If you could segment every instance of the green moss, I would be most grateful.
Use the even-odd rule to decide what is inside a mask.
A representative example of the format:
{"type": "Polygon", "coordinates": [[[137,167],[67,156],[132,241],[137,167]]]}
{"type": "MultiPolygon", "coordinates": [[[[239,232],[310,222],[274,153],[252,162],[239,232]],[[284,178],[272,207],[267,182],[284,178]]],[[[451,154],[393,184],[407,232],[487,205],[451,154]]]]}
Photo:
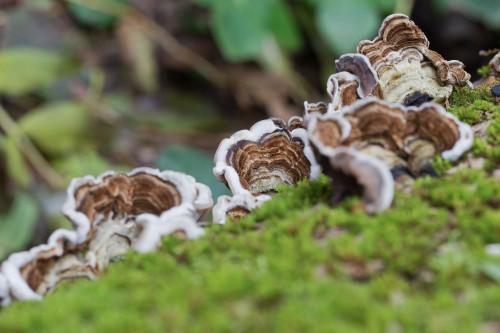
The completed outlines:
{"type": "Polygon", "coordinates": [[[487,160],[485,164],[485,170],[492,171],[497,168],[500,167],[500,146],[497,146],[487,151],[487,160]]]}
{"type": "Polygon", "coordinates": [[[183,242],[175,238],[165,238],[159,252],[140,255],[132,252],[121,262],[114,264],[96,281],[78,281],[63,286],[40,302],[17,302],[0,312],[0,332],[68,332],[117,332],[211,331],[224,332],[244,331],[327,332],[334,330],[341,332],[384,332],[388,330],[443,332],[477,332],[485,323],[500,320],[500,285],[494,279],[495,266],[500,264],[484,254],[484,245],[500,240],[500,214],[498,210],[500,185],[480,170],[465,170],[446,178],[425,178],[417,180],[414,196],[396,193],[393,206],[381,214],[370,216],[357,210],[359,200],[352,198],[334,209],[325,204],[331,194],[329,178],[323,176],[313,183],[301,182],[296,188],[282,187],[277,197],[239,222],[207,227],[206,236],[195,241],[183,242]]]}
{"type": "Polygon", "coordinates": [[[487,129],[488,141],[493,144],[496,143],[500,143],[500,118],[492,121],[489,125],[487,129]]]}
{"type": "Polygon", "coordinates": [[[472,104],[468,105],[457,105],[453,106],[447,110],[456,116],[460,120],[469,124],[476,124],[479,120],[483,120],[487,118],[488,114],[494,112],[495,108],[493,103],[485,100],[475,100],[472,104]]]}
{"type": "Polygon", "coordinates": [[[471,148],[471,153],[472,151],[473,155],[477,157],[486,155],[488,148],[488,144],[483,140],[475,136],[473,144],[471,148]]]}
{"type": "Polygon", "coordinates": [[[452,164],[450,160],[444,159],[439,155],[434,159],[434,161],[432,164],[433,169],[435,170],[438,175],[442,175],[448,170],[452,168],[452,164]]]}
{"type": "Polygon", "coordinates": [[[477,71],[478,74],[484,77],[488,77],[489,76],[491,72],[491,68],[487,65],[483,65],[485,66],[480,67],[477,71]]]}
{"type": "Polygon", "coordinates": [[[474,89],[470,89],[469,87],[463,87],[455,89],[451,95],[449,99],[451,106],[459,107],[462,106],[469,106],[473,104],[477,101],[484,101],[494,103],[494,98],[490,90],[492,85],[500,84],[496,81],[487,85],[481,86],[474,89]]]}

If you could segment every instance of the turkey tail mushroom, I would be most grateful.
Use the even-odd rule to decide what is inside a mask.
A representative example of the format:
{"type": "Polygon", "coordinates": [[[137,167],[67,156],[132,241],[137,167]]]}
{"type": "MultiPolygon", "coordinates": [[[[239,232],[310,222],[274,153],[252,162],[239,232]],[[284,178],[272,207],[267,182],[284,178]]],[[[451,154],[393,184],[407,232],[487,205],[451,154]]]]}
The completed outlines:
{"type": "Polygon", "coordinates": [[[367,213],[374,214],[385,210],[391,205],[394,191],[394,182],[390,171],[378,158],[361,153],[355,149],[344,147],[340,147],[332,150],[320,151],[325,156],[322,160],[323,172],[331,178],[333,194],[329,204],[336,205],[346,197],[352,195],[356,195],[360,196],[362,205],[367,213]]]}
{"type": "MultiPolygon", "coordinates": [[[[248,130],[242,130],[235,133],[229,138],[222,140],[214,157],[215,166],[213,170],[214,174],[218,180],[226,184],[236,198],[230,200],[226,198],[218,202],[217,209],[213,212],[223,216],[219,212],[228,210],[231,203],[238,202],[242,198],[252,195],[258,198],[256,202],[252,203],[252,207],[270,199],[276,193],[276,187],[283,184],[288,185],[294,185],[302,179],[314,180],[320,175],[320,168],[316,161],[313,150],[310,145],[302,118],[298,117],[292,117],[287,124],[283,120],[275,118],[259,121],[248,130]],[[244,194],[245,196],[237,197],[244,194]]],[[[225,221],[221,216],[217,221],[225,221]]]]}
{"type": "Polygon", "coordinates": [[[206,186],[195,181],[193,177],[179,172],[158,170],[147,168],[138,168],[127,174],[105,173],[96,178],[90,176],[74,179],[67,190],[67,199],[62,210],[64,215],[72,222],[74,230],[60,229],[51,234],[47,243],[35,247],[29,250],[12,254],[1,264],[0,285],[0,298],[3,306],[14,300],[41,299],[43,295],[55,289],[62,281],[80,278],[95,279],[110,262],[119,258],[132,249],[142,252],[153,250],[158,244],[162,236],[171,234],[190,239],[200,237],[205,231],[196,223],[205,216],[213,204],[210,189],[206,186]]]}
{"type": "Polygon", "coordinates": [[[383,21],[377,37],[373,41],[367,40],[362,41],[358,44],[357,52],[366,56],[378,75],[380,87],[382,92],[382,98],[390,102],[416,106],[435,99],[448,98],[455,86],[467,86],[472,87],[469,74],[463,70],[464,66],[461,62],[455,60],[447,61],[436,52],[429,49],[429,42],[424,34],[405,14],[394,14],[389,16],[383,21]]]}

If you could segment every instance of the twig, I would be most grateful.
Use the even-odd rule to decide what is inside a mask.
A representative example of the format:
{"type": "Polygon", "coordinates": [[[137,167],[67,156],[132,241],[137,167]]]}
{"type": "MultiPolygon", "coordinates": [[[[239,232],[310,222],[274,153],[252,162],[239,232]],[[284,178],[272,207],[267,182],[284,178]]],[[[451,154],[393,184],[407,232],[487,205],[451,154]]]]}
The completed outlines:
{"type": "Polygon", "coordinates": [[[61,188],[64,184],[64,180],[62,176],[54,170],[24,133],[1,105],[0,106],[0,126],[6,134],[13,139],[13,141],[17,147],[23,154],[26,158],[38,172],[44,181],[52,188],[61,188]]]}
{"type": "Polygon", "coordinates": [[[490,56],[492,55],[500,52],[500,48],[496,48],[494,49],[484,50],[480,50],[479,53],[480,56],[486,56],[484,57],[490,56]]]}

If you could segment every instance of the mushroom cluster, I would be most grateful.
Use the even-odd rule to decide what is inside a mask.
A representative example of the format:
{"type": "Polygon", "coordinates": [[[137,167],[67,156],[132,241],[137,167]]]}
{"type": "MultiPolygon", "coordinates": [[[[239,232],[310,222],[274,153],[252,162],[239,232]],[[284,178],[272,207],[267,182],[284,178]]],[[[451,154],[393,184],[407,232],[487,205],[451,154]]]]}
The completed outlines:
{"type": "Polygon", "coordinates": [[[454,60],[448,61],[429,48],[429,42],[423,32],[404,14],[392,14],[384,20],[375,39],[362,41],[358,44],[357,53],[344,54],[335,62],[337,72],[329,77],[326,88],[331,102],[305,103],[303,118],[293,116],[286,126],[283,120],[270,119],[259,122],[248,131],[239,131],[219,145],[215,158],[214,175],[231,189],[234,197],[222,196],[214,207],[214,222],[224,224],[227,216],[239,218],[271,198],[278,184],[295,184],[302,178],[315,179],[321,170],[331,177],[333,185],[332,205],[339,202],[348,194],[360,194],[367,213],[380,212],[391,205],[394,188],[409,192],[416,177],[427,175],[437,176],[431,165],[437,154],[444,159],[455,160],[471,147],[473,140],[471,128],[446,111],[442,106],[429,101],[445,101],[456,86],[472,86],[461,62],[454,60]]]}
{"type": "Polygon", "coordinates": [[[111,262],[119,258],[132,249],[142,252],[153,250],[158,244],[162,236],[171,234],[181,238],[194,239],[204,234],[204,230],[198,225],[198,221],[204,218],[213,204],[211,192],[208,187],[195,181],[193,177],[178,172],[157,170],[148,168],[138,168],[127,174],[105,173],[96,178],[89,176],[73,180],[67,190],[67,199],[62,209],[63,213],[73,224],[74,230],[58,229],[50,236],[47,244],[43,244],[26,251],[12,254],[2,263],[0,277],[0,301],[3,306],[15,300],[41,299],[43,295],[57,287],[62,281],[83,278],[94,279],[111,262]]]}
{"type": "MultiPolygon", "coordinates": [[[[417,106],[428,101],[448,99],[455,86],[467,86],[471,87],[470,76],[464,69],[464,65],[460,61],[454,60],[448,61],[436,52],[429,49],[429,42],[424,33],[404,14],[394,14],[387,17],[383,22],[375,39],[361,41],[358,45],[356,54],[344,54],[336,62],[337,73],[330,76],[327,85],[327,91],[331,100],[327,107],[332,110],[337,110],[367,96],[374,96],[392,103],[417,106]]],[[[316,107],[315,103],[310,105],[316,107]]]]}
{"type": "Polygon", "coordinates": [[[331,202],[337,202],[347,193],[354,192],[362,194],[367,213],[375,213],[386,209],[392,200],[392,186],[403,190],[413,183],[415,177],[426,175],[437,176],[431,166],[435,156],[440,154],[442,158],[454,161],[470,148],[473,142],[473,133],[470,126],[460,121],[441,106],[434,103],[425,103],[418,107],[390,104],[373,96],[356,102],[338,111],[313,116],[308,122],[307,128],[310,141],[317,151],[324,172],[332,178],[334,197],[331,202]]]}
{"type": "MultiPolygon", "coordinates": [[[[272,198],[280,185],[296,185],[301,179],[314,180],[323,172],[331,178],[333,193],[330,203],[334,206],[349,195],[360,195],[362,209],[371,214],[385,210],[391,205],[395,188],[405,190],[410,188],[415,178],[424,175],[436,176],[431,164],[436,155],[454,161],[472,146],[473,130],[439,105],[428,101],[448,98],[455,86],[470,86],[470,75],[463,70],[463,64],[457,61],[447,61],[429,48],[429,42],[421,30],[405,15],[393,14],[384,20],[377,36],[373,41],[360,41],[356,53],[343,55],[336,61],[337,73],[330,76],[327,85],[330,103],[304,103],[304,117],[293,117],[287,121],[275,118],[259,121],[248,130],[242,130],[221,141],[214,158],[214,176],[230,189],[233,196],[220,196],[212,210],[214,223],[224,224],[228,218],[242,217],[272,198]]],[[[143,252],[154,250],[163,235],[171,235],[191,240],[205,233],[199,222],[204,220],[213,203],[210,189],[184,173],[144,168],[138,168],[127,174],[105,173],[96,178],[89,176],[73,180],[67,190],[67,199],[61,211],[74,225],[74,230],[57,229],[46,243],[26,251],[12,254],[2,263],[0,271],[0,304],[5,305],[14,300],[39,299],[63,281],[82,277],[93,279],[111,262],[118,259],[131,249],[143,252]]],[[[490,64],[493,75],[499,75],[498,56],[490,64]]]]}

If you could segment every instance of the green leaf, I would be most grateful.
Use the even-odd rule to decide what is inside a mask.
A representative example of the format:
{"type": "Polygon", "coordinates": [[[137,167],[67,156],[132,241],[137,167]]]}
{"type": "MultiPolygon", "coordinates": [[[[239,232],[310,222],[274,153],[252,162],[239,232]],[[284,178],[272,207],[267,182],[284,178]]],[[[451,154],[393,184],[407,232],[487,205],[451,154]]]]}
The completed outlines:
{"type": "Polygon", "coordinates": [[[288,6],[283,1],[275,1],[269,10],[268,19],[268,24],[269,30],[273,33],[276,40],[280,46],[289,51],[298,51],[302,46],[302,42],[298,27],[288,6]]]}
{"type": "Polygon", "coordinates": [[[0,216],[0,261],[9,253],[23,249],[30,241],[34,232],[34,228],[38,214],[38,206],[35,200],[26,194],[18,192],[14,198],[13,203],[9,211],[5,214],[0,216]]]}
{"type": "Polygon", "coordinates": [[[73,62],[60,53],[34,48],[11,48],[0,51],[0,93],[4,93],[18,95],[34,92],[50,85],[62,75],[72,68],[73,62]]]}
{"type": "MultiPolygon", "coordinates": [[[[68,8],[70,13],[79,23],[96,28],[101,29],[106,29],[112,27],[115,23],[117,21],[118,17],[102,12],[92,9],[93,5],[93,1],[89,1],[88,7],[84,5],[70,2],[68,2],[68,8]]],[[[104,8],[108,7],[113,8],[113,2],[124,3],[128,2],[125,0],[99,0],[98,8],[104,8]]]]}
{"type": "Polygon", "coordinates": [[[33,110],[24,116],[19,121],[19,125],[24,132],[33,140],[35,144],[48,154],[56,155],[66,153],[91,147],[95,144],[96,122],[92,117],[84,105],[74,102],[53,102],[33,110]]]}
{"type": "Polygon", "coordinates": [[[320,33],[331,48],[335,53],[339,54],[351,52],[355,52],[358,43],[362,40],[367,39],[371,39],[375,36],[380,24],[379,16],[376,9],[370,1],[366,0],[341,0],[335,1],[323,0],[319,5],[316,11],[316,22],[320,33]]]}
{"type": "Polygon", "coordinates": [[[211,27],[215,38],[222,53],[230,61],[240,61],[258,58],[262,51],[265,41],[270,37],[274,37],[280,46],[290,51],[297,51],[301,46],[301,37],[294,18],[285,2],[281,0],[224,0],[220,1],[208,0],[197,0],[199,4],[211,7],[213,14],[211,27]]]}
{"type": "Polygon", "coordinates": [[[389,14],[393,12],[396,6],[397,2],[397,0],[374,0],[373,3],[379,10],[381,12],[385,14],[389,14]]]}
{"type": "Polygon", "coordinates": [[[25,187],[31,183],[32,177],[28,167],[24,158],[14,141],[11,137],[7,137],[3,143],[3,148],[6,158],[7,171],[9,176],[13,179],[19,184],[25,187]]]}
{"type": "Polygon", "coordinates": [[[212,195],[215,200],[221,195],[232,195],[226,186],[218,181],[211,170],[214,168],[213,157],[198,150],[184,145],[174,144],[170,145],[159,154],[156,164],[161,170],[170,170],[183,172],[192,176],[199,182],[209,186],[212,192],[212,195]]]}
{"type": "Polygon", "coordinates": [[[265,23],[267,5],[261,6],[262,0],[240,0],[242,1],[228,0],[216,6],[214,14],[212,27],[214,31],[215,38],[222,52],[227,59],[233,61],[239,61],[256,57],[260,54],[262,46],[267,34],[265,23]]]}

